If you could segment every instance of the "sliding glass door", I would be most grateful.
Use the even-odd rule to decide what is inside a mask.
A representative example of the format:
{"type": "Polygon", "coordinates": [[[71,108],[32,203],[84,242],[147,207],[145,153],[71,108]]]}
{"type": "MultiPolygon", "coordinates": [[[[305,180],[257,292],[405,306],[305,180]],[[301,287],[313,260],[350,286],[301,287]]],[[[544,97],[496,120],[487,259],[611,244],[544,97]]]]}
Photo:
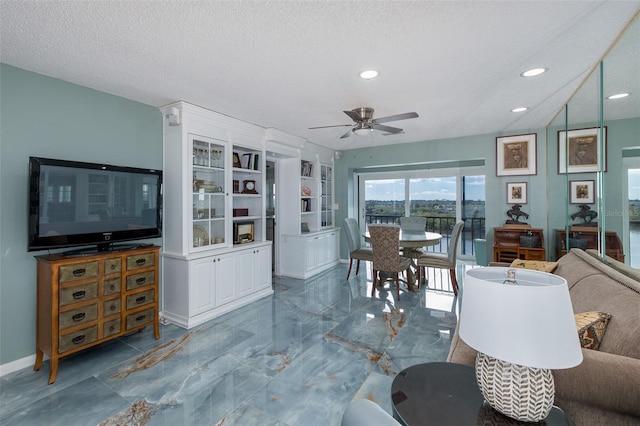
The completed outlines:
{"type": "Polygon", "coordinates": [[[456,221],[461,219],[465,220],[465,227],[459,247],[461,256],[473,256],[473,238],[484,238],[484,202],[485,198],[484,185],[485,178],[482,170],[475,168],[466,169],[426,170],[407,172],[364,173],[357,174],[359,223],[364,232],[369,223],[385,223],[398,224],[401,216],[423,216],[427,218],[426,231],[441,233],[443,237],[441,244],[432,248],[436,251],[446,251],[450,233],[456,221]]]}
{"type": "Polygon", "coordinates": [[[635,268],[640,268],[640,157],[624,158],[625,169],[627,170],[627,182],[628,204],[625,210],[626,221],[623,225],[628,227],[628,233],[625,231],[623,237],[628,236],[629,256],[629,265],[635,268]]]}

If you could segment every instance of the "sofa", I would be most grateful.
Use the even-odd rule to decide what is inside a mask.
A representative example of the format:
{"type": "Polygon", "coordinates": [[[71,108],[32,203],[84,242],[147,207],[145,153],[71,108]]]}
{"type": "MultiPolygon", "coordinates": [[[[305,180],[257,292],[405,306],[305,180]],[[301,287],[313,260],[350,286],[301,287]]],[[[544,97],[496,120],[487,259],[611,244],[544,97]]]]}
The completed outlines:
{"type": "MultiPolygon", "coordinates": [[[[567,280],[574,313],[597,311],[611,315],[598,350],[582,349],[584,359],[582,363],[574,368],[552,371],[555,383],[555,405],[561,408],[576,425],[626,425],[640,425],[640,271],[608,257],[603,260],[595,250],[574,249],[560,259],[553,273],[567,280]]],[[[474,366],[476,351],[461,341],[456,328],[447,361],[474,366]]],[[[464,291],[462,297],[462,316],[464,313],[464,291]]]]}

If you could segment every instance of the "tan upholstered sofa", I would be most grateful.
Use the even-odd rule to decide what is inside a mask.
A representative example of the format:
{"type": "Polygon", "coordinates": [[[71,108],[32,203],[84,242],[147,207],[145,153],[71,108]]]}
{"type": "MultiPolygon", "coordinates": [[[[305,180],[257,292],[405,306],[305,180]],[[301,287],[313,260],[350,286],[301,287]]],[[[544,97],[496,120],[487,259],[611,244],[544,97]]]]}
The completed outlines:
{"type": "MultiPolygon", "coordinates": [[[[553,371],[556,388],[555,405],[564,410],[577,426],[588,425],[640,425],[640,272],[608,257],[603,264],[596,251],[575,249],[560,259],[554,273],[567,280],[575,313],[598,311],[608,313],[611,317],[600,346],[599,350],[583,349],[584,360],[579,366],[570,369],[553,371]]],[[[476,352],[460,339],[456,330],[447,361],[474,365],[476,352]]],[[[464,310],[464,286],[462,296],[464,310]]]]}

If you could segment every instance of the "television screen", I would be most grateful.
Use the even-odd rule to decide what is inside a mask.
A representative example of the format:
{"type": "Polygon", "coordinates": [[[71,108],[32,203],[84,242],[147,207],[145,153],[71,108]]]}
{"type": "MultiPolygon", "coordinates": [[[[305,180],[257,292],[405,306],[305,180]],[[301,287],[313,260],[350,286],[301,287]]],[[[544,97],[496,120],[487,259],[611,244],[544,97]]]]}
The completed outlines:
{"type": "Polygon", "coordinates": [[[162,171],[156,170],[30,157],[29,251],[95,244],[97,250],[113,249],[113,243],[161,236],[161,197],[162,171]]]}

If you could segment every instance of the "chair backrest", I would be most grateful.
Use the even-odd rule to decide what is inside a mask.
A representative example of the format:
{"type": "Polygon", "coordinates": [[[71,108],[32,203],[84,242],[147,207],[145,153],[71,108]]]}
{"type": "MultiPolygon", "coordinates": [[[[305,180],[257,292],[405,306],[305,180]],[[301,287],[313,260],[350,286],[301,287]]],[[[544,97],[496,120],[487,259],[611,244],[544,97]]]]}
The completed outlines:
{"type": "Polygon", "coordinates": [[[400,217],[400,226],[403,230],[412,231],[420,231],[424,232],[426,229],[426,222],[427,218],[422,216],[412,216],[410,217],[400,217]]]}
{"type": "Polygon", "coordinates": [[[370,239],[373,251],[373,269],[378,271],[391,272],[400,272],[399,238],[400,228],[398,225],[369,225],[369,229],[370,239]]]}
{"type": "Polygon", "coordinates": [[[352,218],[344,218],[346,236],[348,243],[350,252],[360,249],[362,245],[362,241],[360,237],[359,228],[356,219],[352,218]]]}
{"type": "Polygon", "coordinates": [[[450,263],[455,263],[456,259],[457,252],[457,248],[461,233],[464,227],[464,221],[460,220],[454,225],[449,242],[448,251],[448,259],[450,263]]]}

